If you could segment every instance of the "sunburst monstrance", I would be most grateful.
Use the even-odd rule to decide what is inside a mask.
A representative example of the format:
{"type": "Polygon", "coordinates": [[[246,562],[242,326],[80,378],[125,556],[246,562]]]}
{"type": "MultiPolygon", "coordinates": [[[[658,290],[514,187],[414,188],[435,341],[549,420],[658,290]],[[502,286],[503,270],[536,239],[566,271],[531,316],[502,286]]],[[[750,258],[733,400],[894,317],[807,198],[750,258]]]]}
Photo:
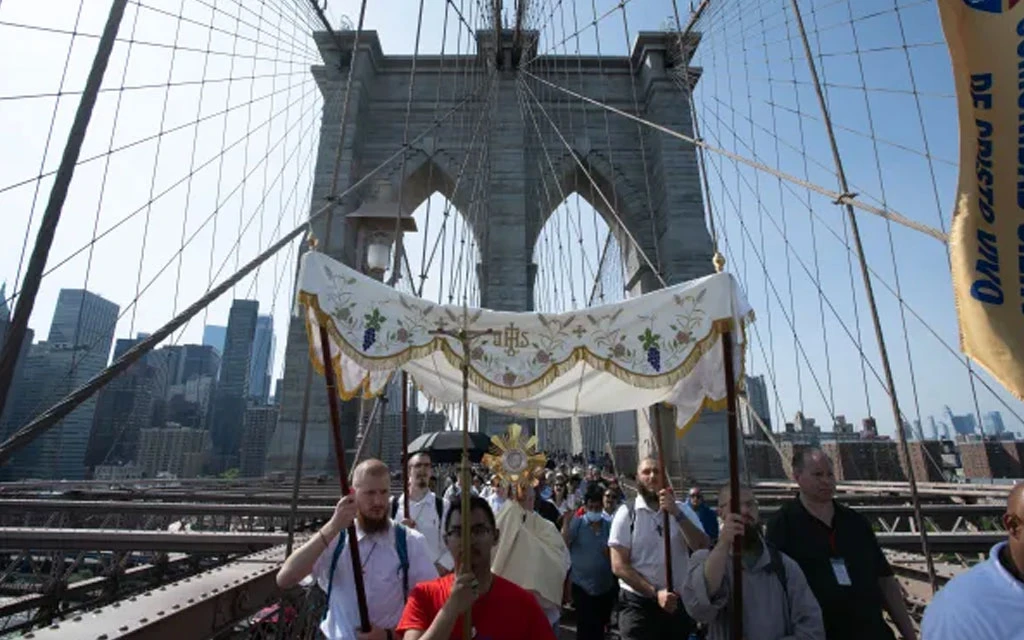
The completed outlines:
{"type": "Polygon", "coordinates": [[[514,423],[509,425],[506,436],[495,435],[491,437],[491,452],[484,455],[482,461],[500,480],[503,485],[526,485],[537,469],[543,469],[547,463],[546,455],[537,449],[538,441],[536,436],[525,437],[521,424],[514,423]]]}

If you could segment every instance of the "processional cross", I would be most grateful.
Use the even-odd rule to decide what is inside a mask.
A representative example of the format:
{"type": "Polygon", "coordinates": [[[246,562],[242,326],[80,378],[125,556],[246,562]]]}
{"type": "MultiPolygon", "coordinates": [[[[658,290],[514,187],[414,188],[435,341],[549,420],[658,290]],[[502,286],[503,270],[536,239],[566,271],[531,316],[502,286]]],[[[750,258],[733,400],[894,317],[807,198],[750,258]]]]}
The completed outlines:
{"type": "MultiPolygon", "coordinates": [[[[461,507],[460,512],[462,537],[460,541],[462,562],[461,573],[472,573],[472,568],[469,561],[471,552],[470,547],[471,537],[469,533],[471,529],[470,518],[470,463],[468,454],[469,446],[469,404],[468,399],[470,354],[473,341],[493,333],[493,329],[481,330],[469,330],[468,313],[464,308],[462,328],[457,331],[448,330],[442,323],[437,330],[431,331],[431,335],[444,336],[458,340],[462,348],[461,360],[462,386],[462,453],[460,473],[460,482],[463,489],[460,493],[461,507]]],[[[462,638],[472,638],[471,609],[464,614],[462,638]]]]}

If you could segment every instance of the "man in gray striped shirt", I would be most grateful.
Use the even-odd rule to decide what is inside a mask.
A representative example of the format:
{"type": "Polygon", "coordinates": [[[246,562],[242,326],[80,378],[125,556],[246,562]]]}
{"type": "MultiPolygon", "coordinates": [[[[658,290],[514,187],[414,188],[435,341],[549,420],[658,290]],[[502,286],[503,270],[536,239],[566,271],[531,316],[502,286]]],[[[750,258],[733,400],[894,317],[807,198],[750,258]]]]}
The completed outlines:
{"type": "Polygon", "coordinates": [[[709,624],[708,640],[729,640],[731,636],[731,597],[732,589],[731,552],[733,541],[737,536],[741,536],[743,549],[743,632],[746,640],[824,640],[826,636],[820,608],[798,564],[793,560],[767,544],[761,534],[756,500],[750,488],[742,487],[739,492],[740,515],[730,513],[730,491],[728,485],[718,493],[718,506],[724,522],[714,549],[697,551],[691,557],[681,599],[689,615],[695,620],[709,624]]]}

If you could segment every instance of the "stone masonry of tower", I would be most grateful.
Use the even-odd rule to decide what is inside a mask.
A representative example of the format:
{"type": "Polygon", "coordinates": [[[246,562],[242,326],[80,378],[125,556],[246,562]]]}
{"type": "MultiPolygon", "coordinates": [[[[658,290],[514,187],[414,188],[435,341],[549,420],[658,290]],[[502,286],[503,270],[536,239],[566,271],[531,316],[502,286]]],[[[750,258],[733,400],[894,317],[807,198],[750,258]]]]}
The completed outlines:
{"type": "MultiPolygon", "coordinates": [[[[713,248],[704,218],[696,156],[693,146],[575,99],[526,78],[543,111],[523,87],[522,73],[515,68],[511,32],[502,33],[502,56],[494,55],[494,34],[481,32],[476,40],[487,67],[475,56],[419,56],[408,131],[410,140],[431,126],[435,117],[453,107],[475,87],[482,87],[464,110],[409,149],[404,177],[397,159],[367,183],[389,182],[391,194],[401,194],[405,211],[412,211],[433,193],[440,192],[463,213],[476,206],[474,230],[482,258],[477,270],[483,308],[526,312],[533,308],[536,266],[532,261],[534,245],[548,216],[570,193],[577,192],[596,208],[619,237],[631,296],[660,288],[660,281],[639,255],[592,184],[591,179],[610,202],[633,237],[670,285],[711,273],[713,248]],[[471,133],[481,109],[490,109],[488,122],[471,146],[471,133]],[[481,161],[471,161],[454,189],[464,155],[486,149],[481,161]],[[554,120],[573,151],[556,136],[547,118],[554,120]],[[591,177],[578,167],[577,157],[591,177]],[[470,185],[484,185],[471,193],[470,185]]],[[[355,66],[341,159],[339,193],[402,147],[412,56],[384,56],[376,32],[362,32],[358,54],[352,57],[353,32],[339,32],[342,50],[328,32],[314,34],[325,64],[312,69],[325,100],[313,194],[313,211],[322,207],[328,198],[341,131],[341,113],[350,63],[355,66]]],[[[692,131],[686,100],[666,70],[667,51],[675,42],[677,34],[642,32],[634,44],[631,57],[541,56],[528,67],[534,74],[625,111],[634,112],[634,94],[642,117],[680,132],[692,131]]],[[[309,351],[303,320],[295,315],[289,324],[279,423],[267,453],[267,471],[294,471],[309,351]]],[[[671,412],[663,409],[664,442],[672,473],[707,483],[727,477],[725,415],[708,413],[680,439],[675,437],[671,412]]],[[[306,474],[335,474],[323,378],[313,374],[303,468],[306,474]]],[[[344,217],[374,192],[366,185],[338,202],[329,228],[323,217],[312,226],[322,252],[355,267],[357,231],[344,217]]],[[[342,427],[345,450],[355,449],[359,403],[343,403],[342,427]]],[[[638,418],[638,452],[643,455],[653,450],[646,410],[638,418]]],[[[512,419],[484,411],[480,429],[501,432],[512,419]]]]}

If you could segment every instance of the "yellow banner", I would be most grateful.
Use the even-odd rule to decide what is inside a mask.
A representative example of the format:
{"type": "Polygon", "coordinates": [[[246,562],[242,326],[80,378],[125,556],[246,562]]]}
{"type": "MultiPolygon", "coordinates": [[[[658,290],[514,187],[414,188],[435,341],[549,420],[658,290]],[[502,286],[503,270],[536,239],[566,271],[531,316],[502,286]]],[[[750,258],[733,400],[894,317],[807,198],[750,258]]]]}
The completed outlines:
{"type": "Polygon", "coordinates": [[[959,322],[961,348],[1018,398],[1024,400],[1024,0],[938,0],[942,22],[951,56],[957,94],[960,123],[960,175],[950,239],[953,284],[959,322]]]}

